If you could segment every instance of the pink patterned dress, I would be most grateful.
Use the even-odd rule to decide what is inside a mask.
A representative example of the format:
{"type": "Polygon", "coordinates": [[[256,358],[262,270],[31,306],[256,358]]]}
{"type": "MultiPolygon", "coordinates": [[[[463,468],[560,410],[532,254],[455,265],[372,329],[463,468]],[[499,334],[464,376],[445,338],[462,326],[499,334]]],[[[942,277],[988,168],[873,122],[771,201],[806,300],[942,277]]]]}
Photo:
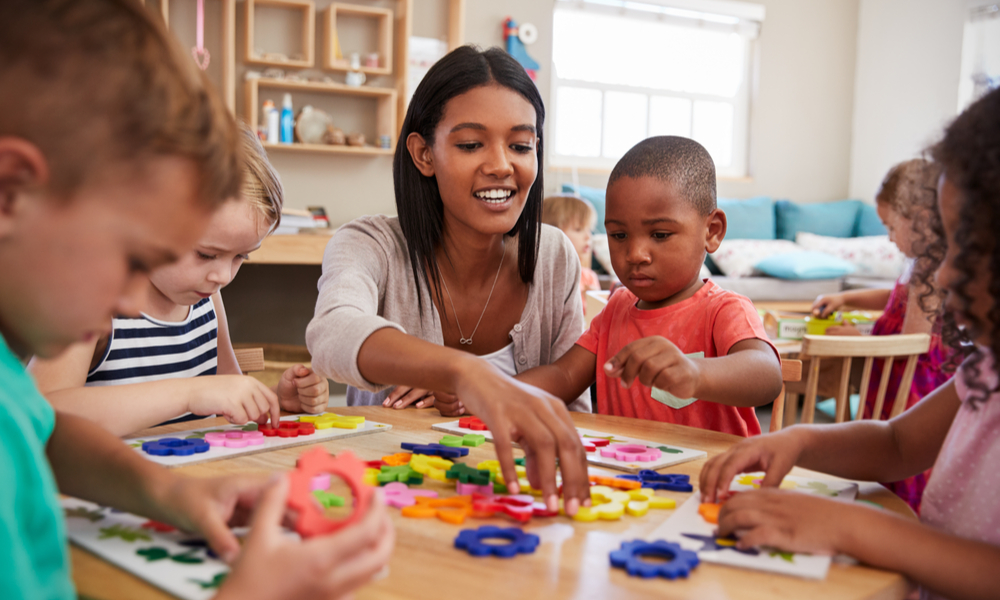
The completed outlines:
{"type": "MultiPolygon", "coordinates": [[[[951,348],[943,344],[939,332],[941,323],[937,323],[932,331],[929,351],[918,359],[911,389],[906,404],[907,409],[954,376],[954,370],[941,369],[951,358],[954,352],[951,348]]],[[[897,282],[891,294],[885,311],[875,324],[871,335],[886,335],[901,334],[908,300],[908,284],[897,282]]],[[[919,514],[921,496],[932,471],[928,471],[900,481],[882,483],[909,504],[913,510],[919,514]]],[[[894,361],[892,367],[881,418],[888,420],[892,401],[895,397],[905,368],[905,361],[894,361]]],[[[871,418],[884,365],[884,360],[875,359],[864,406],[864,418],[871,418]]]]}

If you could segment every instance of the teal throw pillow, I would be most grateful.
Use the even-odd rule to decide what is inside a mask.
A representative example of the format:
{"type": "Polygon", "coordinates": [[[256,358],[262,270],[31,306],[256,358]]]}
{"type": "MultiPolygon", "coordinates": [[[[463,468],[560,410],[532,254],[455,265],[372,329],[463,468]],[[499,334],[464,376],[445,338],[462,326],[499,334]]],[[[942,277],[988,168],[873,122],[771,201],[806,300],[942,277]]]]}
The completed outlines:
{"type": "Polygon", "coordinates": [[[782,279],[797,280],[825,279],[841,277],[854,272],[855,268],[850,262],[834,256],[820,252],[812,251],[797,251],[784,254],[770,256],[756,263],[755,268],[768,275],[782,279]]]}
{"type": "Polygon", "coordinates": [[[855,236],[855,225],[862,202],[858,200],[846,200],[833,202],[806,204],[799,204],[786,200],[780,200],[775,203],[777,239],[794,240],[797,233],[806,232],[825,236],[846,238],[855,236]]]}
{"type": "Polygon", "coordinates": [[[575,186],[571,184],[562,184],[561,193],[577,195],[587,201],[594,207],[597,217],[594,232],[602,234],[606,233],[604,222],[605,220],[606,190],[584,186],[575,186]]]}
{"type": "Polygon", "coordinates": [[[867,203],[863,203],[858,213],[854,234],[854,237],[864,237],[880,235],[887,235],[887,230],[878,215],[876,207],[867,203]]]}
{"type": "Polygon", "coordinates": [[[776,239],[775,203],[771,197],[756,197],[743,200],[719,198],[716,205],[725,212],[727,219],[727,226],[726,239],[756,239],[771,240],[776,239]]]}

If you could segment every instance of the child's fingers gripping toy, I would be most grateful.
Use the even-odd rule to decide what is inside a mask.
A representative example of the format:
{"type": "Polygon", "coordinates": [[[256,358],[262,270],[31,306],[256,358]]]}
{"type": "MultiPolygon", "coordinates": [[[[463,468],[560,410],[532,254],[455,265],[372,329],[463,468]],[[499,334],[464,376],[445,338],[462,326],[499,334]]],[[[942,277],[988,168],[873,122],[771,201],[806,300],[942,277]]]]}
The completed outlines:
{"type": "Polygon", "coordinates": [[[303,538],[332,533],[363,518],[369,509],[374,489],[363,482],[366,465],[347,450],[335,457],[321,448],[316,448],[301,455],[295,469],[289,474],[289,486],[288,506],[298,513],[294,528],[303,538]],[[324,474],[337,475],[349,486],[354,497],[354,509],[350,515],[342,519],[331,519],[326,516],[322,507],[315,501],[312,488],[314,479],[324,474]]]}

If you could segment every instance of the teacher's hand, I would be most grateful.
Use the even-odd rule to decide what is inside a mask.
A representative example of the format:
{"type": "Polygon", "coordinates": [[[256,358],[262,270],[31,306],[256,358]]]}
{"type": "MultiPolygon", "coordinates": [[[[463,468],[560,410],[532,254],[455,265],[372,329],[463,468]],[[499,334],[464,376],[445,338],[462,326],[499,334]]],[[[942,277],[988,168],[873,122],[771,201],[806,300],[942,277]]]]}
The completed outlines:
{"type": "Polygon", "coordinates": [[[456,395],[468,410],[482,419],[492,432],[497,454],[505,480],[511,493],[519,493],[511,446],[512,441],[518,443],[524,450],[532,466],[528,470],[532,487],[541,488],[548,510],[558,510],[558,487],[556,481],[556,459],[562,472],[563,482],[562,489],[566,512],[573,516],[581,504],[589,505],[590,491],[585,453],[578,433],[563,402],[538,388],[508,377],[484,361],[475,360],[457,381],[456,395]]]}

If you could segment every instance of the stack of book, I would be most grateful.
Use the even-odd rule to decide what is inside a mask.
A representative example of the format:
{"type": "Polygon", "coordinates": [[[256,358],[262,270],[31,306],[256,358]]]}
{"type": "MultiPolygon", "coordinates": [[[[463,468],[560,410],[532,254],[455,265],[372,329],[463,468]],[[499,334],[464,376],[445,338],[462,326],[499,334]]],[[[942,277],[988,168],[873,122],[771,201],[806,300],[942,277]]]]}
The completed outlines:
{"type": "Polygon", "coordinates": [[[282,214],[280,224],[271,235],[286,235],[302,233],[327,233],[329,226],[329,221],[322,207],[306,209],[282,208],[282,214]]]}

